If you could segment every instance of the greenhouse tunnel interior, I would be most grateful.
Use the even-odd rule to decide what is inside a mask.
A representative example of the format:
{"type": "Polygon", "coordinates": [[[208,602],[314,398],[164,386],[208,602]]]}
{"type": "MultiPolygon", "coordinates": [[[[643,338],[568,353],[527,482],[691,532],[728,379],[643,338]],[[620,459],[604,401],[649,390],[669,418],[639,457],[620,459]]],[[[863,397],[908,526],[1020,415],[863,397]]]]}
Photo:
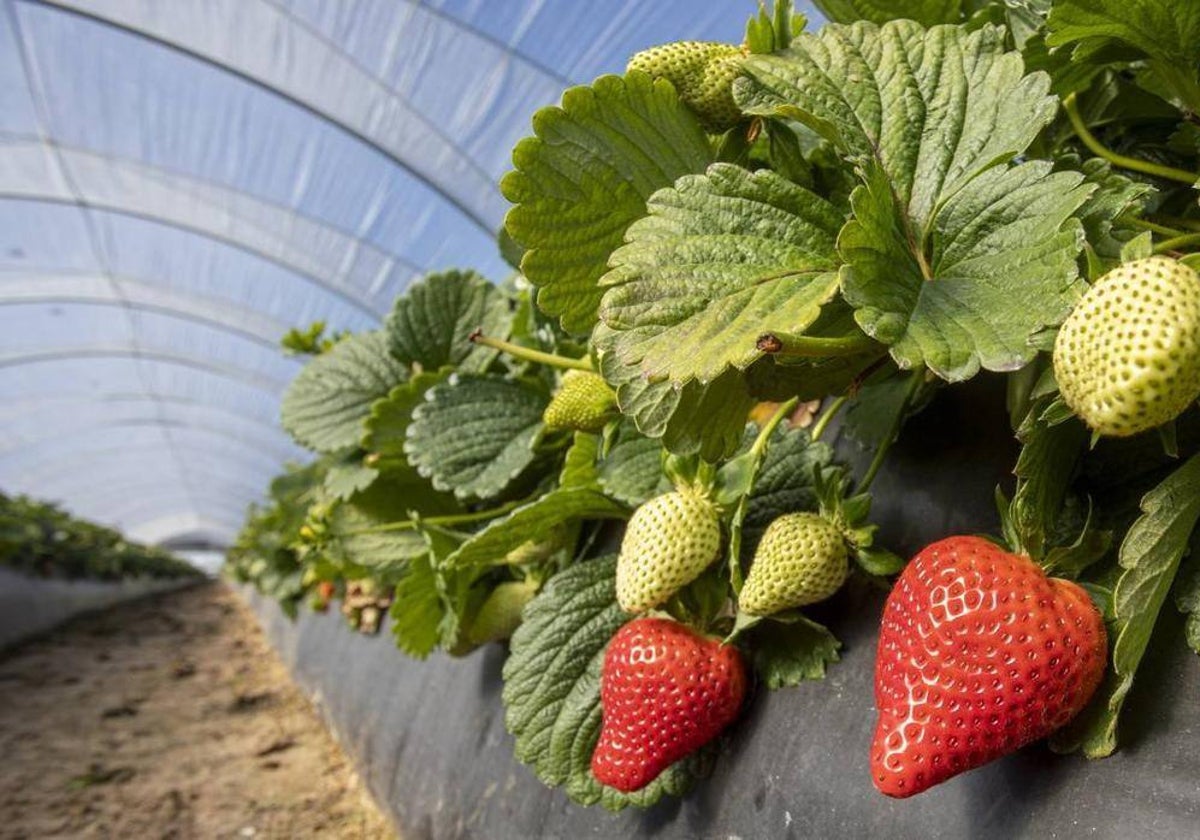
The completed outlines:
{"type": "Polygon", "coordinates": [[[753,8],[743,3],[434,0],[228,0],[163,4],[149,0],[1,0],[0,5],[0,424],[0,490],[45,499],[149,543],[189,542],[217,550],[231,541],[246,512],[285,463],[308,460],[278,424],[280,396],[303,362],[282,355],[278,340],[288,329],[323,319],[331,331],[367,329],[380,323],[396,295],[427,272],[464,266],[496,282],[510,274],[496,241],[507,205],[496,186],[535,109],[556,102],[565,87],[621,70],[629,54],[653,44],[675,39],[737,40],[753,8]]]}
{"type": "Polygon", "coordinates": [[[1029,837],[1200,838],[1200,0],[0,0],[0,754],[0,840],[36,837],[633,838],[868,837],[993,840],[1029,837]]]}

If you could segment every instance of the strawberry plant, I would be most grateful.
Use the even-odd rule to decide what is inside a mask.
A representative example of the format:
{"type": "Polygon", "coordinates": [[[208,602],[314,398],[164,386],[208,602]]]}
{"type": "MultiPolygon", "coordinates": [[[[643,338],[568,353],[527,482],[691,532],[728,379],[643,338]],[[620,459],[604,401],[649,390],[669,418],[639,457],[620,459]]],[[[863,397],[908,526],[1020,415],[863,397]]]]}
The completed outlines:
{"type": "Polygon", "coordinates": [[[0,565],[33,576],[116,580],[139,577],[168,579],[202,577],[200,570],[163,549],[129,541],[115,530],[70,515],[54,504],[38,501],[22,495],[10,496],[0,492],[0,565]]]}
{"type": "Polygon", "coordinates": [[[467,270],[433,274],[411,285],[379,330],[322,341],[317,328],[286,339],[313,357],[283,398],[283,426],[318,457],[273,489],[274,507],[253,511],[233,562],[240,573],[293,599],[379,587],[398,647],[417,659],[509,639],[503,698],[518,760],[577,802],[617,809],[684,793],[718,759],[722,732],[742,710],[745,693],[819,679],[837,662],[840,642],[807,611],[845,586],[889,588],[877,658],[878,736],[870,751],[873,781],[886,794],[905,797],[1049,735],[1053,748],[1100,758],[1117,749],[1120,711],[1167,600],[1188,615],[1184,642],[1200,652],[1200,568],[1187,554],[1200,519],[1199,347],[1200,11],[1168,0],[821,0],[829,22],[815,30],[784,1],[751,17],[742,44],[667,44],[632,56],[627,71],[564,91],[561,104],[538,111],[499,188],[511,203],[502,238],[515,275],[494,284],[467,270]],[[950,533],[907,563],[883,546],[871,518],[871,489],[896,439],[921,425],[921,410],[941,393],[982,374],[1006,384],[1009,425],[1021,446],[1010,497],[998,489],[1001,531],[985,539],[950,533]],[[866,468],[852,471],[827,442],[837,432],[839,448],[864,447],[866,468]]]}

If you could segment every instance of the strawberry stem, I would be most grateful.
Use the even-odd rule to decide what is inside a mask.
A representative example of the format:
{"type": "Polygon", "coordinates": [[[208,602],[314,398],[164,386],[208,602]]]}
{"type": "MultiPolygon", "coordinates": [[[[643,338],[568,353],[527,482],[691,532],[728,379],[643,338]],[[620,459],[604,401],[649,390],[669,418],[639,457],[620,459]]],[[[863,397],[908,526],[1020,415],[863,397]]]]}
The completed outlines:
{"type": "Polygon", "coordinates": [[[821,437],[832,419],[842,408],[849,400],[849,395],[842,395],[834,400],[825,410],[812,428],[810,433],[810,437],[813,442],[818,441],[821,437]]]}
{"type": "Polygon", "coordinates": [[[772,417],[760,430],[748,454],[751,460],[749,482],[743,494],[738,498],[730,524],[729,556],[730,582],[735,593],[740,593],[744,580],[740,559],[742,527],[747,508],[749,496],[753,489],[753,482],[760,469],[772,436],[775,430],[786,416],[793,412],[799,403],[799,397],[794,397],[780,405],[772,417]]]}
{"type": "Polygon", "coordinates": [[[880,345],[872,339],[863,334],[839,337],[793,336],[776,333],[765,333],[756,340],[756,349],[768,355],[813,358],[858,355],[877,349],[880,345]]]}
{"type": "Polygon", "coordinates": [[[759,432],[750,451],[756,462],[754,468],[757,473],[758,463],[764,455],[771,436],[785,417],[795,410],[799,403],[799,397],[794,397],[779,406],[775,413],[759,432]]]}
{"type": "MultiPolygon", "coordinates": [[[[506,514],[523,504],[525,500],[516,500],[494,508],[470,513],[421,518],[420,523],[437,526],[449,526],[474,522],[493,518],[506,514]]],[[[352,536],[410,530],[418,526],[418,521],[410,519],[366,528],[354,529],[344,532],[344,536],[352,536]]]]}
{"type": "Polygon", "coordinates": [[[473,343],[492,348],[500,351],[515,358],[560,369],[572,369],[593,372],[593,366],[588,358],[577,359],[561,356],[536,350],[502,340],[485,336],[478,330],[469,336],[469,340],[473,343]]]}
{"type": "Polygon", "coordinates": [[[1144,219],[1130,219],[1130,224],[1136,227],[1151,231],[1165,236],[1172,237],[1183,235],[1183,231],[1175,228],[1169,227],[1163,224],[1144,219]]]}
{"type": "MultiPolygon", "coordinates": [[[[1164,217],[1160,220],[1164,223],[1172,225],[1180,229],[1180,232],[1184,230],[1189,231],[1200,231],[1200,220],[1189,219],[1178,217],[1164,217]]],[[[1132,220],[1135,224],[1146,220],[1132,220]]],[[[1171,228],[1167,228],[1163,225],[1160,225],[1166,230],[1171,230],[1171,228]]]]}
{"type": "Polygon", "coordinates": [[[1183,234],[1163,241],[1154,246],[1153,253],[1158,254],[1169,251],[1176,250],[1182,246],[1200,244],[1200,232],[1195,233],[1183,234]]]}
{"type": "Polygon", "coordinates": [[[898,436],[900,428],[924,378],[922,370],[918,369],[913,373],[902,403],[893,419],[887,434],[881,442],[877,449],[874,457],[855,492],[860,494],[866,493],[876,477],[886,458],[888,452],[898,436]]]}
{"type": "Polygon", "coordinates": [[[1076,102],[1076,94],[1072,93],[1062,100],[1062,104],[1075,132],[1084,145],[1095,154],[1117,166],[1157,177],[1193,185],[1200,181],[1200,175],[1182,170],[1119,154],[1102,145],[1099,141],[1089,130],[1083,120],[1076,102]]]}

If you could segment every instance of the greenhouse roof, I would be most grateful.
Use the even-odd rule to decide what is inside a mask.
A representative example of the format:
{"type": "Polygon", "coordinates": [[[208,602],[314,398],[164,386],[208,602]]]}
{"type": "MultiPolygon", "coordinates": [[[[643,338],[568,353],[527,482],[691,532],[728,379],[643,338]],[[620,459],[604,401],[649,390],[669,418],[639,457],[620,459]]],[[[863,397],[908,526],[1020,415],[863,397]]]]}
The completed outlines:
{"type": "Polygon", "coordinates": [[[507,205],[496,187],[515,141],[527,133],[532,112],[557,101],[564,88],[622,68],[630,53],[655,43],[681,39],[738,40],[754,4],[551,0],[187,0],[0,0],[0,414],[0,489],[61,501],[76,514],[119,525],[139,539],[187,536],[228,542],[252,502],[286,461],[307,459],[278,426],[279,397],[302,363],[282,355],[277,343],[286,329],[321,319],[333,330],[370,328],[386,314],[395,295],[424,272],[452,266],[473,267],[494,280],[508,273],[495,241],[507,205]]]}

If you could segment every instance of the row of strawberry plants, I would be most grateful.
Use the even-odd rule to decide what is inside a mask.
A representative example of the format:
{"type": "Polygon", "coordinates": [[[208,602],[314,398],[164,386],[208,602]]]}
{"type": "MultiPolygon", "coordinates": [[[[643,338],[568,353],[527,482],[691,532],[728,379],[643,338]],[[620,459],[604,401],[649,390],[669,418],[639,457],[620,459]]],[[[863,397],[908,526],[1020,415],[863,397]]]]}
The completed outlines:
{"type": "Polygon", "coordinates": [[[55,504],[38,501],[22,495],[10,496],[0,492],[0,565],[35,576],[116,580],[131,578],[184,578],[202,576],[197,569],[165,550],[128,540],[116,530],[70,515],[55,504]]]}
{"type": "Polygon", "coordinates": [[[908,796],[1048,735],[1057,748],[1100,758],[1116,749],[1117,718],[1168,596],[1188,615],[1186,643],[1200,651],[1200,564],[1185,558],[1200,516],[1200,261],[1196,183],[1200,178],[1200,16],[1164,0],[821,0],[830,23],[813,33],[785,1],[750,18],[743,45],[673,43],[635,55],[626,73],[565,91],[561,105],[539,110],[500,187],[512,204],[500,243],[518,273],[495,285],[468,271],[429,275],[402,294],[381,330],[323,339],[319,327],[289,336],[288,347],[316,354],[284,395],[283,426],[320,458],[273,484],[271,506],[254,510],[230,563],[294,605],[311,587],[324,599],[343,581],[370,580],[390,603],[391,629],[401,650],[418,658],[510,638],[503,696],[518,759],[580,803],[619,808],[681,793],[713,762],[720,733],[741,711],[752,683],[775,689],[822,677],[838,658],[839,641],[805,611],[849,584],[889,588],[877,654],[872,781],[886,795],[908,796]],[[920,429],[920,411],[940,392],[986,371],[1005,378],[1012,430],[1022,445],[1011,500],[998,491],[1001,532],[986,538],[950,534],[905,562],[876,543],[868,492],[900,432],[920,429]],[[825,438],[832,428],[874,452],[860,476],[837,461],[825,438]]]}

